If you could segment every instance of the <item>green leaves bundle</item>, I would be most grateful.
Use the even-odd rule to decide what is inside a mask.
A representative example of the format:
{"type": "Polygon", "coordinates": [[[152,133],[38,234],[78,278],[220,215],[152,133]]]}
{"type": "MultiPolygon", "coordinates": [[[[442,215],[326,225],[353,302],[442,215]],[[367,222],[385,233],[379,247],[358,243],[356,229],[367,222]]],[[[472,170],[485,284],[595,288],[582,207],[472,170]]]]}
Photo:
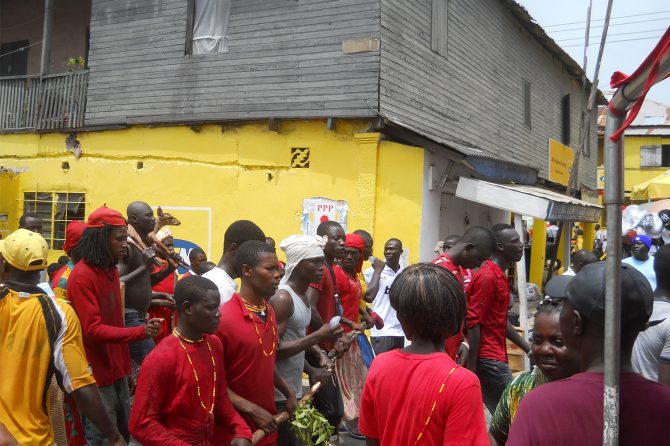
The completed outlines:
{"type": "Polygon", "coordinates": [[[334,429],[318,410],[314,408],[310,402],[298,407],[293,414],[294,419],[291,422],[291,430],[302,443],[306,446],[313,446],[328,445],[328,441],[334,433],[334,429]]]}

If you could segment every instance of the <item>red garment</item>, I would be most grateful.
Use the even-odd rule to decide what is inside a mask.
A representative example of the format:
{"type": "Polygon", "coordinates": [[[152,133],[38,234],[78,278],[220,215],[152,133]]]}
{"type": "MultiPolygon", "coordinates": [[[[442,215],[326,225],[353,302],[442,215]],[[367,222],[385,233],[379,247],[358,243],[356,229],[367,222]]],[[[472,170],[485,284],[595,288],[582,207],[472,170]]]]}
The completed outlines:
{"type": "MultiPolygon", "coordinates": [[[[335,269],[338,294],[343,308],[343,317],[344,317],[356,323],[359,321],[359,311],[362,293],[362,288],[357,276],[352,277],[339,267],[335,269]]],[[[342,327],[346,332],[350,332],[351,328],[343,325],[342,327]]]]}
{"type": "MultiPolygon", "coordinates": [[[[278,340],[276,320],[273,308],[267,304],[267,318],[265,322],[247,309],[239,294],[235,293],[230,300],[221,306],[221,319],[215,335],[219,337],[223,346],[223,358],[228,386],[239,396],[259,406],[272,414],[276,413],[274,398],[274,370],[278,340]]],[[[274,445],[277,437],[276,432],[263,439],[258,445],[274,445]]],[[[250,417],[241,414],[244,420],[253,432],[257,429],[250,417]]]]}
{"type": "MultiPolygon", "coordinates": [[[[572,445],[599,446],[603,444],[602,436],[603,416],[603,373],[590,372],[576,374],[569,378],[541,385],[524,396],[512,424],[507,443],[508,446],[572,445]]],[[[626,446],[667,444],[670,434],[670,423],[668,423],[668,408],[670,408],[670,388],[634,373],[621,373],[620,378],[620,386],[619,445],[626,446]]]]}
{"type": "Polygon", "coordinates": [[[202,402],[208,410],[212,402],[212,394],[214,379],[211,355],[206,342],[194,343],[182,342],[189,354],[198,378],[198,385],[196,383],[193,370],[183,349],[174,335],[169,335],[163,342],[156,346],[144,360],[139,374],[135,396],[130,418],[129,427],[133,437],[145,446],[208,446],[218,444],[229,444],[232,439],[236,437],[251,439],[251,431],[233,407],[227,396],[227,386],[221,341],[216,336],[204,335],[204,339],[209,343],[216,363],[216,400],[213,417],[203,408],[197,390],[199,385],[202,402]],[[227,439],[215,438],[214,425],[227,434],[227,439]]]}
{"type": "Polygon", "coordinates": [[[50,284],[52,289],[59,287],[59,283],[61,278],[65,272],[67,269],[68,271],[68,264],[64,265],[55,272],[52,276],[51,284],[50,284]]]}
{"type": "Polygon", "coordinates": [[[115,267],[105,270],[94,267],[83,261],[79,261],[71,273],[67,285],[68,296],[81,324],[85,351],[95,379],[99,387],[107,386],[130,374],[130,356],[127,344],[145,337],[144,326],[125,328],[120,292],[119,274],[115,267]]]}
{"type": "MultiPolygon", "coordinates": [[[[457,278],[461,285],[465,291],[464,273],[466,270],[455,264],[449,255],[445,253],[441,253],[431,262],[446,269],[452,273],[457,278]]],[[[445,346],[446,353],[453,359],[455,359],[460,345],[463,339],[463,335],[462,331],[446,339],[445,346]]]]}
{"type": "Polygon", "coordinates": [[[509,281],[504,271],[496,264],[488,259],[475,274],[467,293],[468,303],[466,322],[468,329],[480,324],[480,345],[478,357],[507,362],[506,343],[506,333],[508,310],[510,299],[509,281]]]}
{"type": "MultiPolygon", "coordinates": [[[[156,344],[157,344],[171,333],[173,326],[173,317],[176,315],[172,309],[165,307],[150,307],[148,311],[149,318],[163,318],[163,320],[159,334],[154,339],[156,344]]],[[[161,292],[173,295],[175,287],[175,280],[176,272],[173,272],[156,285],[152,286],[152,290],[156,292],[161,292]]],[[[168,267],[167,262],[162,266],[154,265],[152,273],[153,274],[163,271],[168,267]]],[[[174,322],[176,325],[176,320],[174,322]]]]}
{"type": "MultiPolygon", "coordinates": [[[[333,317],[337,315],[337,309],[335,296],[336,292],[336,285],[333,279],[333,275],[330,268],[327,263],[324,262],[323,267],[323,275],[321,281],[318,283],[312,283],[309,285],[319,291],[319,301],[316,306],[316,308],[321,317],[323,322],[327,324],[333,317]]],[[[332,348],[332,344],[328,343],[319,344],[321,348],[328,351],[332,348]]],[[[339,266],[333,265],[332,270],[334,274],[335,269],[339,269],[339,266]]],[[[309,333],[314,331],[308,328],[309,333]]]]}
{"type": "Polygon", "coordinates": [[[465,290],[467,294],[467,292],[474,276],[474,271],[471,269],[463,269],[464,287],[465,290]]]}
{"type": "Polygon", "coordinates": [[[414,445],[429,416],[430,420],[422,435],[420,445],[489,445],[483,409],[482,397],[478,378],[468,370],[457,366],[453,360],[443,353],[424,355],[409,354],[402,350],[396,349],[376,357],[371,366],[363,392],[360,411],[359,430],[368,437],[379,439],[381,446],[414,445]],[[435,400],[437,405],[432,411],[435,400]],[[446,382],[440,394],[440,388],[446,382]]]}

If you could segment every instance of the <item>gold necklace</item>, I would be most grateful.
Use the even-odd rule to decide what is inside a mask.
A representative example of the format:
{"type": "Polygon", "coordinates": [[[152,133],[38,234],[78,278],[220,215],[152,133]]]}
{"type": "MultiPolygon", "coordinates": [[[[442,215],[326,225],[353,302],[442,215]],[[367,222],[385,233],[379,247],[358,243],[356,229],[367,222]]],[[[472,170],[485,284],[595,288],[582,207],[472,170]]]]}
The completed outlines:
{"type": "Polygon", "coordinates": [[[275,352],[276,342],[275,340],[276,336],[275,324],[273,322],[271,314],[268,314],[268,319],[267,324],[271,325],[273,332],[273,337],[272,346],[270,352],[266,352],[263,343],[262,338],[258,329],[258,323],[252,319],[252,322],[254,326],[260,346],[262,351],[265,356],[271,356],[275,352]]]}
{"type": "Polygon", "coordinates": [[[459,367],[455,365],[450,371],[447,377],[439,389],[438,394],[436,398],[432,404],[430,413],[427,418],[422,429],[417,438],[414,444],[416,446],[421,440],[423,435],[431,420],[431,418],[435,410],[437,404],[439,400],[440,396],[453,372],[459,367]]]}
{"type": "Polygon", "coordinates": [[[189,363],[192,369],[195,378],[198,396],[200,404],[204,410],[206,410],[211,416],[213,413],[216,397],[216,384],[217,380],[215,359],[209,342],[204,337],[197,341],[193,341],[189,340],[180,334],[177,329],[173,329],[173,333],[177,339],[180,345],[186,354],[189,363]],[[201,342],[204,340],[208,348],[213,367],[213,381],[212,400],[209,410],[205,405],[202,399],[198,376],[189,354],[185,346],[181,341],[182,339],[187,342],[193,344],[201,342]]]}

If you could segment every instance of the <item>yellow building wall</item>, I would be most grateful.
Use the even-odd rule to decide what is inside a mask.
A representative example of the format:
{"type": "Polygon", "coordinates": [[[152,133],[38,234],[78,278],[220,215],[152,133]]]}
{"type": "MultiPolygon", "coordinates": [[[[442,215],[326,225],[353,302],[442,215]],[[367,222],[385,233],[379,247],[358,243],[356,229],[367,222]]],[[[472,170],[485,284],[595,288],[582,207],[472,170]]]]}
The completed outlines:
{"type": "MultiPolygon", "coordinates": [[[[77,133],[83,154],[79,160],[65,149],[65,133],[0,135],[0,166],[29,168],[12,189],[0,174],[0,205],[8,209],[8,229],[15,229],[23,209],[23,192],[40,191],[86,192],[86,215],[104,203],[125,213],[126,204],[135,200],[145,201],[153,206],[160,205],[182,222],[182,226],[172,228],[176,238],[188,240],[208,250],[208,257],[216,263],[221,255],[224,231],[231,222],[240,219],[251,219],[278,242],[284,237],[301,231],[302,204],[304,198],[323,197],[347,201],[349,205],[348,230],[367,229],[377,240],[375,252],[380,256],[384,240],[389,237],[399,237],[409,249],[411,263],[417,261],[419,252],[423,149],[378,140],[379,134],[363,133],[368,122],[339,120],[335,131],[327,130],[324,120],[314,121],[282,121],[279,132],[270,131],[266,122],[240,124],[208,125],[193,129],[184,127],[135,128],[77,133]],[[290,168],[291,150],[294,146],[310,148],[310,168],[290,168]],[[69,163],[69,169],[64,169],[63,162],[69,163]]],[[[55,260],[61,253],[56,251],[51,255],[55,260]]]]}
{"type": "Polygon", "coordinates": [[[640,146],[649,145],[670,144],[670,137],[654,136],[634,136],[626,135],[624,138],[624,189],[628,194],[633,186],[653,178],[661,174],[670,169],[670,167],[650,168],[640,168],[640,146]]]}

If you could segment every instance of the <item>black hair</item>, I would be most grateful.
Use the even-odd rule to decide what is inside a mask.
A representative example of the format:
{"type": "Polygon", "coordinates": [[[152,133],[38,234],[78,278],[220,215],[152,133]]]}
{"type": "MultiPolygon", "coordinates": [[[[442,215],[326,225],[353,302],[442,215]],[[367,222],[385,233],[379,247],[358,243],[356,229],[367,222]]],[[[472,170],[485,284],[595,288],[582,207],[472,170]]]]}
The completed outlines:
{"type": "Polygon", "coordinates": [[[489,251],[494,252],[496,248],[496,239],[493,232],[489,229],[481,226],[473,226],[466,231],[463,236],[461,240],[465,242],[471,243],[476,246],[481,246],[489,249],[489,251]]]}
{"type": "Polygon", "coordinates": [[[317,235],[322,236],[326,235],[331,229],[336,228],[342,229],[342,227],[338,222],[331,220],[327,220],[325,221],[320,223],[318,227],[317,228],[317,235]]]}
{"type": "Polygon", "coordinates": [[[109,246],[109,234],[116,226],[106,225],[102,227],[90,227],[85,229],[79,242],[76,249],[82,260],[97,268],[104,269],[115,267],[116,263],[109,246]]]}
{"type": "Polygon", "coordinates": [[[49,282],[51,282],[53,278],[53,274],[59,270],[64,265],[62,265],[58,263],[51,263],[47,268],[47,273],[49,280],[49,282]]]}
{"type": "Polygon", "coordinates": [[[572,260],[573,264],[578,264],[582,267],[588,264],[597,262],[598,260],[597,256],[593,252],[583,249],[576,252],[572,255],[572,260]]]}
{"type": "Polygon", "coordinates": [[[386,241],[385,245],[389,243],[390,242],[395,242],[400,245],[401,250],[403,247],[402,241],[397,238],[391,238],[386,241]]]}
{"type": "Polygon", "coordinates": [[[60,256],[57,261],[59,265],[63,266],[67,264],[69,260],[69,257],[64,255],[65,256],[60,256]]]}
{"type": "Polygon", "coordinates": [[[662,245],[654,255],[654,270],[656,274],[657,284],[657,288],[670,288],[670,245],[662,245]]]}
{"type": "Polygon", "coordinates": [[[208,291],[216,291],[218,295],[218,289],[215,283],[208,279],[197,275],[192,275],[182,279],[177,282],[173,296],[178,313],[183,312],[183,304],[187,301],[193,304],[202,301],[208,291]]]}
{"type": "Polygon", "coordinates": [[[257,265],[262,255],[266,253],[271,253],[275,254],[276,250],[267,244],[267,243],[255,240],[250,240],[241,244],[235,256],[235,267],[240,275],[242,271],[242,265],[248,265],[254,267],[257,265]]]}
{"type": "Polygon", "coordinates": [[[202,263],[196,272],[197,274],[202,275],[211,270],[217,266],[216,264],[210,261],[209,261],[202,263]]]}
{"type": "Polygon", "coordinates": [[[554,314],[560,313],[564,299],[562,298],[553,298],[548,296],[543,299],[539,304],[534,315],[536,317],[541,314],[553,315],[554,314]]]}
{"type": "Polygon", "coordinates": [[[491,232],[493,233],[497,243],[501,243],[501,232],[502,232],[509,229],[514,229],[514,227],[509,224],[504,223],[500,223],[495,225],[491,228],[491,232]]]}
{"type": "Polygon", "coordinates": [[[364,230],[360,229],[356,230],[352,233],[359,235],[365,242],[371,241],[370,242],[374,241],[370,233],[364,230]]]}
{"type": "Polygon", "coordinates": [[[26,225],[27,221],[25,221],[29,218],[31,218],[36,219],[41,221],[41,217],[37,214],[32,212],[26,212],[20,217],[19,222],[19,227],[22,228],[26,225]]]}
{"type": "Polygon", "coordinates": [[[419,337],[440,343],[445,338],[460,332],[465,320],[466,310],[466,297],[461,285],[452,273],[441,267],[430,263],[422,263],[408,267],[396,277],[389,291],[390,304],[396,311],[399,319],[411,327],[419,337]]]}
{"type": "Polygon", "coordinates": [[[206,254],[204,250],[200,248],[197,247],[192,249],[191,250],[189,253],[189,260],[192,262],[196,257],[197,256],[201,254],[206,256],[206,254]]]}
{"type": "Polygon", "coordinates": [[[247,220],[239,220],[232,223],[227,229],[224,235],[224,252],[229,250],[232,245],[241,246],[244,242],[252,240],[263,242],[265,242],[266,237],[261,228],[251,221],[247,220]]]}
{"type": "Polygon", "coordinates": [[[457,234],[451,234],[443,239],[443,246],[447,246],[448,245],[452,246],[461,241],[462,238],[463,237],[457,234]]]}

